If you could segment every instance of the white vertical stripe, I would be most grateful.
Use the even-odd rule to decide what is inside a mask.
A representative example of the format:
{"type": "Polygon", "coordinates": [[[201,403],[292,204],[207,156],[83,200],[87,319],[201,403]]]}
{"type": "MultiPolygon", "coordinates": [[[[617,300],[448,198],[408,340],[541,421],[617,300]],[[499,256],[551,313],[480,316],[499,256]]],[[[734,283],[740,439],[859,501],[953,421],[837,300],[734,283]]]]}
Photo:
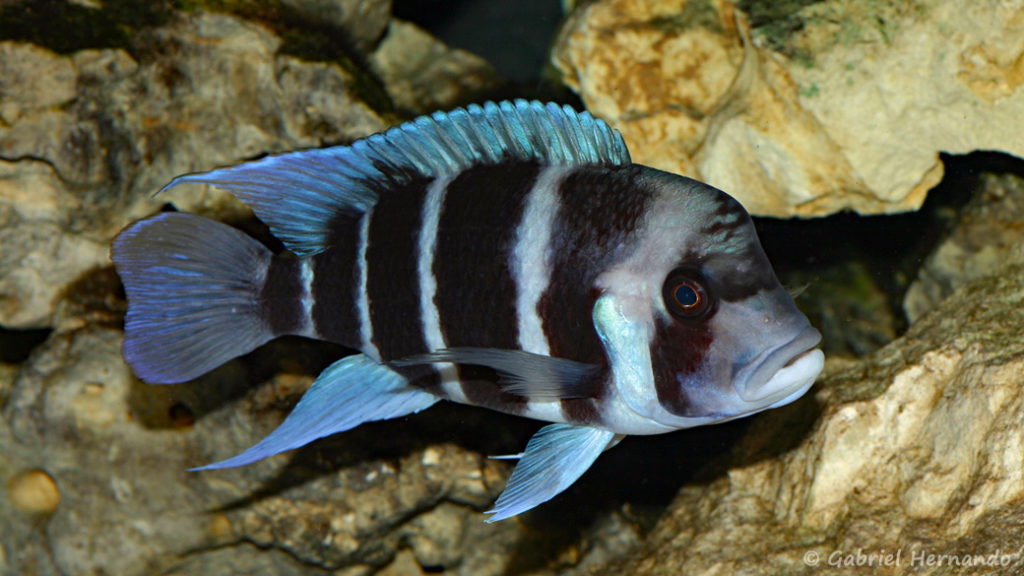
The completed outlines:
{"type": "MultiPolygon", "coordinates": [[[[424,340],[429,350],[434,351],[447,347],[435,298],[437,290],[437,280],[433,272],[434,259],[436,253],[437,237],[442,210],[447,188],[453,178],[440,178],[433,181],[427,188],[418,240],[419,253],[417,263],[417,270],[419,281],[421,318],[424,340]]],[[[454,365],[447,363],[435,365],[440,376],[441,384],[449,398],[456,401],[466,401],[458,381],[458,372],[454,365]]],[[[457,257],[457,255],[448,255],[448,257],[457,257]]]]}
{"type": "Polygon", "coordinates": [[[369,230],[373,212],[372,208],[361,217],[358,244],[358,257],[356,261],[356,267],[357,281],[359,288],[356,298],[356,307],[359,315],[361,343],[360,350],[369,357],[379,362],[381,358],[379,351],[373,343],[373,327],[371,322],[369,296],[367,289],[368,284],[367,261],[367,252],[369,240],[369,230]]]}
{"type": "Polygon", "coordinates": [[[548,355],[550,350],[538,309],[538,303],[547,289],[551,274],[551,258],[550,249],[555,218],[559,205],[558,186],[565,176],[576,168],[560,166],[550,166],[542,169],[533,188],[529,194],[517,232],[511,267],[517,290],[516,306],[518,326],[519,346],[523,350],[537,354],[548,355]]]}
{"type": "Polygon", "coordinates": [[[314,338],[317,337],[312,316],[314,302],[312,292],[312,284],[314,275],[313,268],[313,259],[310,257],[299,259],[300,269],[299,277],[300,287],[300,304],[301,324],[297,334],[314,338]]]}

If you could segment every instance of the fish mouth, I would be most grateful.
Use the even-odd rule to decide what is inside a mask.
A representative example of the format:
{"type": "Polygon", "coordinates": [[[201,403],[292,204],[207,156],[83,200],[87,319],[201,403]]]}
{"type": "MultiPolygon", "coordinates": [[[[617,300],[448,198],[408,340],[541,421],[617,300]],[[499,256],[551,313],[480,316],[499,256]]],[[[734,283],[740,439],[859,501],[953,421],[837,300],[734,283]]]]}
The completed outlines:
{"type": "Polygon", "coordinates": [[[761,405],[780,406],[794,400],[803,394],[814,382],[824,365],[824,354],[814,347],[821,341],[821,334],[811,326],[807,326],[795,338],[784,344],[761,354],[738,374],[736,389],[738,395],[743,401],[761,405]]]}

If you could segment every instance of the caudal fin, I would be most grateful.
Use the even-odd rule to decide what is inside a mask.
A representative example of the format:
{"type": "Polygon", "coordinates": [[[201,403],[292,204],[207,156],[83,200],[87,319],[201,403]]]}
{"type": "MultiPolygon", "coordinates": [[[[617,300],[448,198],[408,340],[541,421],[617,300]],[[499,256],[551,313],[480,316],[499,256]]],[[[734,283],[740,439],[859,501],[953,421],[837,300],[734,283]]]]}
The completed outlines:
{"type": "Polygon", "coordinates": [[[272,258],[271,252],[254,239],[231,227],[199,216],[179,213],[165,213],[136,223],[122,232],[112,244],[111,257],[124,284],[129,304],[125,324],[124,357],[139,378],[149,383],[168,384],[191,380],[235,357],[246,353],[275,337],[263,311],[260,297],[272,258]]]}

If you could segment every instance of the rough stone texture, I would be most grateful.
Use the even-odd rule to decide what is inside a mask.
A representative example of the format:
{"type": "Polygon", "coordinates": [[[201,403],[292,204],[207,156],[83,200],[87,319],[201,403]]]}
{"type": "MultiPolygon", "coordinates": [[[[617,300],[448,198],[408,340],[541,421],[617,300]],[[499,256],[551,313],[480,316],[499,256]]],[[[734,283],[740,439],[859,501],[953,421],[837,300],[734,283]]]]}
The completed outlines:
{"type": "Polygon", "coordinates": [[[1001,175],[987,174],[982,177],[978,192],[961,211],[958,224],[950,235],[927,259],[918,273],[918,278],[910,287],[904,299],[904,309],[908,318],[912,322],[934,307],[967,281],[989,274],[1006,260],[1008,254],[1024,244],[1024,178],[1011,174],[1001,175]]]}
{"type": "Polygon", "coordinates": [[[944,172],[937,152],[964,153],[983,148],[1024,156],[1024,140],[1019,137],[1024,116],[1024,72],[1024,9],[1017,3],[991,2],[965,12],[955,0],[922,0],[910,3],[833,0],[812,3],[794,14],[796,31],[779,39],[768,26],[748,33],[745,19],[732,3],[721,0],[600,0],[579,5],[561,32],[553,58],[566,84],[579,93],[589,110],[613,123],[624,135],[636,161],[701,178],[737,197],[754,214],[777,216],[815,216],[851,209],[867,215],[916,209],[944,172]]]}
{"type": "MultiPolygon", "coordinates": [[[[106,265],[109,240],[125,225],[172,202],[179,209],[237,218],[246,215],[243,206],[214,189],[194,187],[153,198],[153,193],[178,174],[230,164],[263,154],[351,141],[387,127],[387,123],[358,97],[358,84],[368,82],[336,64],[307,62],[277,52],[281,41],[262,26],[228,15],[196,12],[175,17],[167,26],[140,34],[135,58],[122,50],[84,50],[64,57],[30,44],[0,41],[0,244],[0,327],[19,328],[51,326],[60,290],[91,268],[106,265]]],[[[465,52],[451,49],[409,24],[397,22],[371,59],[396,105],[410,114],[450,107],[498,81],[488,64],[465,52]]],[[[388,3],[355,2],[355,10],[379,10],[388,3]]]]}
{"type": "Polygon", "coordinates": [[[423,113],[446,109],[466,104],[471,100],[496,88],[501,83],[495,70],[488,62],[469,52],[450,48],[414,24],[393,19],[377,50],[370,56],[370,65],[384,83],[397,108],[406,112],[423,113]]]}
{"type": "Polygon", "coordinates": [[[344,31],[353,48],[365,53],[371,52],[380,40],[387,28],[391,17],[391,0],[281,0],[282,5],[296,11],[310,21],[335,27],[344,31]]]}
{"type": "Polygon", "coordinates": [[[416,448],[390,423],[394,441],[410,449],[391,458],[369,457],[363,444],[385,429],[381,427],[335,440],[327,456],[308,449],[302,456],[286,455],[237,470],[191,473],[186,468],[235,453],[277,425],[285,412],[277,407],[283,397],[293,398],[310,384],[311,378],[282,375],[236,402],[230,399],[244,393],[245,375],[238,362],[190,386],[156,387],[140,384],[120,359],[121,331],[94,326],[52,336],[17,372],[3,406],[0,434],[0,487],[7,487],[0,500],[1,572],[15,574],[131,574],[224,572],[229,567],[253,566],[254,545],[261,549],[260,574],[309,574],[351,566],[379,567],[390,562],[399,548],[409,548],[423,566],[454,568],[453,573],[498,574],[507,558],[501,549],[522,535],[518,523],[484,524],[480,510],[491,503],[503,483],[507,466],[450,444],[439,444],[416,448]],[[59,505],[45,514],[27,510],[21,477],[48,473],[59,490],[59,505]],[[499,561],[488,570],[458,571],[460,565],[480,568],[486,554],[499,561]],[[196,421],[190,411],[204,415],[196,421]]]}
{"type": "MultiPolygon", "coordinates": [[[[684,488],[667,515],[649,537],[650,553],[629,562],[630,573],[640,575],[697,574],[846,574],[859,569],[875,574],[1019,573],[1024,566],[1024,393],[1024,252],[1009,264],[960,288],[939,307],[921,318],[905,336],[861,361],[831,361],[815,392],[792,406],[763,414],[709,484],[684,488]],[[983,568],[949,569],[950,562],[996,562],[983,568]],[[921,554],[946,555],[945,566],[929,565],[921,554]],[[879,566],[886,554],[897,554],[890,564],[879,566]],[[862,566],[876,553],[873,567],[862,566]],[[854,567],[831,564],[852,562],[854,567]]],[[[626,564],[603,568],[602,574],[619,574],[626,564]]]]}
{"type": "Polygon", "coordinates": [[[156,198],[152,194],[176,174],[232,163],[263,153],[351,140],[384,127],[382,120],[348,90],[353,78],[338,65],[305,62],[275,53],[280,41],[261,27],[230,16],[197,12],[182,16],[140,41],[141,63],[122,50],[86,50],[64,57],[32,45],[0,42],[0,201],[0,232],[5,250],[0,257],[0,325],[19,328],[49,326],[59,290],[88,269],[106,265],[109,239],[126,224],[170,202],[183,209],[207,211],[217,208],[240,215],[242,208],[221,193],[197,189],[156,198]]]}

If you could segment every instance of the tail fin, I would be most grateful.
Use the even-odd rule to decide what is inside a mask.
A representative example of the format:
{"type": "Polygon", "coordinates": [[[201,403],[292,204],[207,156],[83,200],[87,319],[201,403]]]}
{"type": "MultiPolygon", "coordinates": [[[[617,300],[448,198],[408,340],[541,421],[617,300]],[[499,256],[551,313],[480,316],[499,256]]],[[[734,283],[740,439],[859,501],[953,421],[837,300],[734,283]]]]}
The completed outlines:
{"type": "Polygon", "coordinates": [[[260,298],[272,257],[271,252],[254,239],[231,227],[202,217],[179,213],[165,213],[133,225],[122,232],[113,243],[111,257],[124,284],[129,304],[126,320],[123,353],[127,362],[141,379],[149,383],[166,384],[191,380],[233,358],[251,351],[275,336],[263,313],[260,298]]]}

